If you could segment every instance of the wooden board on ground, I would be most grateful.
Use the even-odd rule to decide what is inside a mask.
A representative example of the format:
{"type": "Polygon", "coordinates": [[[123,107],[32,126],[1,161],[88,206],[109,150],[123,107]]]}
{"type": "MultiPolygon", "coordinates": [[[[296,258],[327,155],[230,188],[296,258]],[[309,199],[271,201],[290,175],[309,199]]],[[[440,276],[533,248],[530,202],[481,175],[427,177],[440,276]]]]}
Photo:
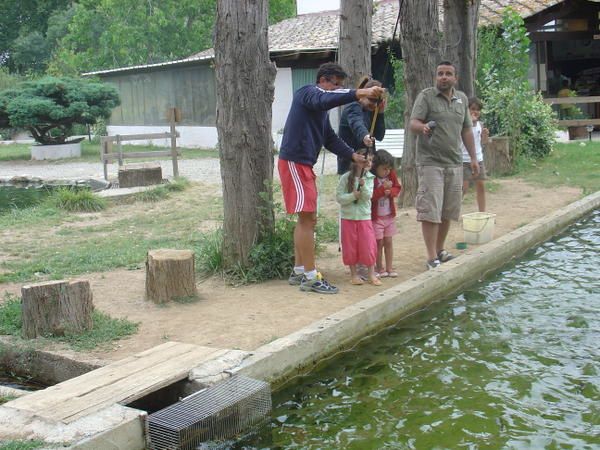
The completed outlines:
{"type": "Polygon", "coordinates": [[[168,342],[145,351],[45,389],[7,403],[3,406],[29,411],[40,417],[65,423],[69,423],[116,403],[125,405],[187,377],[190,370],[202,362],[215,358],[228,350],[205,347],[176,342],[168,342]]]}

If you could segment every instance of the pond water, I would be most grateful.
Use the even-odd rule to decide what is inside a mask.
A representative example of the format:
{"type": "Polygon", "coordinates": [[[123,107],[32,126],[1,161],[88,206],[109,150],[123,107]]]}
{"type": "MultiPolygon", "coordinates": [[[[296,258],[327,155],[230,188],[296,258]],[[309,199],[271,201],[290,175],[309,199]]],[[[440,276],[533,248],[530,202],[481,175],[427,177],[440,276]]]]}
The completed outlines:
{"type": "Polygon", "coordinates": [[[600,239],[600,210],[596,212],[565,233],[529,252],[521,259],[455,297],[434,305],[327,361],[315,372],[295,379],[273,395],[273,420],[252,436],[235,444],[234,448],[307,449],[440,449],[559,448],[600,449],[600,280],[598,276],[600,239]]]}

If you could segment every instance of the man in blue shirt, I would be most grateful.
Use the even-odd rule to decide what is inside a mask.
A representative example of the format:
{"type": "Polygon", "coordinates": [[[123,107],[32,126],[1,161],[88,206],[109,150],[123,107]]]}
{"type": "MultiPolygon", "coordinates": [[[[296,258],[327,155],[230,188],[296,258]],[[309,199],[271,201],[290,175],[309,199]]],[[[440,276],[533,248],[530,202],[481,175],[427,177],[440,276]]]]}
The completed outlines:
{"type": "Polygon", "coordinates": [[[327,282],[316,269],[315,263],[314,232],[316,224],[316,208],[317,200],[316,175],[313,170],[323,146],[337,155],[358,162],[366,162],[366,157],[358,154],[335,134],[329,122],[328,110],[364,98],[381,98],[385,90],[378,86],[358,90],[341,88],[347,75],[339,65],[334,63],[325,63],[319,67],[316,79],[316,85],[308,85],[296,90],[286,122],[279,156],[278,167],[286,209],[289,214],[299,214],[294,233],[295,267],[288,280],[291,285],[299,285],[301,290],[329,294],[338,293],[338,288],[327,282]]]}

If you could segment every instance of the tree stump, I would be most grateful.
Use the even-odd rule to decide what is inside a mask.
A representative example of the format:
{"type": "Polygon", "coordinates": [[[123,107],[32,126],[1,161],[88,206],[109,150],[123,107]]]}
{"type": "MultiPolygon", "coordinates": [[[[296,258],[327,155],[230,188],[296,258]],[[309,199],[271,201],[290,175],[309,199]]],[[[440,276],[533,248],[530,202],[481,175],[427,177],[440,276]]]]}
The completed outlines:
{"type": "Polygon", "coordinates": [[[119,169],[118,174],[119,187],[123,188],[161,184],[162,182],[162,169],[160,165],[156,163],[144,163],[140,164],[133,164],[125,165],[119,169]]]}
{"type": "Polygon", "coordinates": [[[197,296],[195,280],[195,268],[194,255],[193,251],[185,250],[157,249],[149,251],[147,256],[146,265],[146,299],[160,304],[181,298],[192,298],[197,296]]]}
{"type": "Polygon", "coordinates": [[[22,298],[22,337],[29,339],[48,335],[63,336],[67,333],[81,333],[92,328],[93,322],[92,318],[93,306],[91,289],[88,281],[82,280],[67,281],[59,280],[23,286],[21,290],[22,298]]]}
{"type": "Polygon", "coordinates": [[[498,176],[510,174],[513,170],[513,159],[510,150],[508,137],[492,137],[486,146],[484,152],[484,161],[487,173],[491,175],[498,176]]]}

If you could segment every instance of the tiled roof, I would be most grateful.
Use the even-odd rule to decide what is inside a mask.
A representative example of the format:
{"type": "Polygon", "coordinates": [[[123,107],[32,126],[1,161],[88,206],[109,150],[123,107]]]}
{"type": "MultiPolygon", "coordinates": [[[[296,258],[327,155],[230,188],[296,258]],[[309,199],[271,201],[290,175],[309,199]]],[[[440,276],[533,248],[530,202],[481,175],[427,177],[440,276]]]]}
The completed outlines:
{"type": "MultiPolygon", "coordinates": [[[[271,53],[292,52],[331,49],[337,48],[339,27],[339,20],[338,11],[325,11],[325,12],[301,15],[275,24],[269,27],[269,47],[271,53]]],[[[483,26],[500,22],[502,18],[502,12],[508,5],[515,10],[524,18],[531,16],[549,7],[562,2],[564,0],[481,0],[479,25],[483,26]]],[[[398,13],[399,0],[379,0],[374,6],[373,26],[372,30],[373,44],[391,40],[398,13]]],[[[193,57],[206,57],[215,55],[213,49],[209,49],[191,56],[193,57]]],[[[444,2],[440,1],[440,6],[444,2]]]]}
{"type": "MultiPolygon", "coordinates": [[[[284,20],[269,27],[269,48],[271,53],[279,54],[328,50],[337,48],[339,28],[339,11],[326,11],[326,12],[307,14],[284,20]]],[[[483,26],[500,22],[502,18],[502,12],[508,6],[513,7],[524,19],[565,0],[481,0],[479,25],[483,26]]],[[[397,17],[399,4],[399,0],[380,0],[375,2],[372,31],[373,44],[391,40],[397,17]]],[[[180,62],[214,58],[214,49],[208,49],[190,56],[180,62]]],[[[94,74],[105,73],[114,71],[133,70],[133,68],[94,72],[94,74]]],[[[168,63],[156,64],[158,66],[176,64],[181,61],[173,61],[168,63]]],[[[440,0],[440,6],[444,2],[440,0]]]]}

